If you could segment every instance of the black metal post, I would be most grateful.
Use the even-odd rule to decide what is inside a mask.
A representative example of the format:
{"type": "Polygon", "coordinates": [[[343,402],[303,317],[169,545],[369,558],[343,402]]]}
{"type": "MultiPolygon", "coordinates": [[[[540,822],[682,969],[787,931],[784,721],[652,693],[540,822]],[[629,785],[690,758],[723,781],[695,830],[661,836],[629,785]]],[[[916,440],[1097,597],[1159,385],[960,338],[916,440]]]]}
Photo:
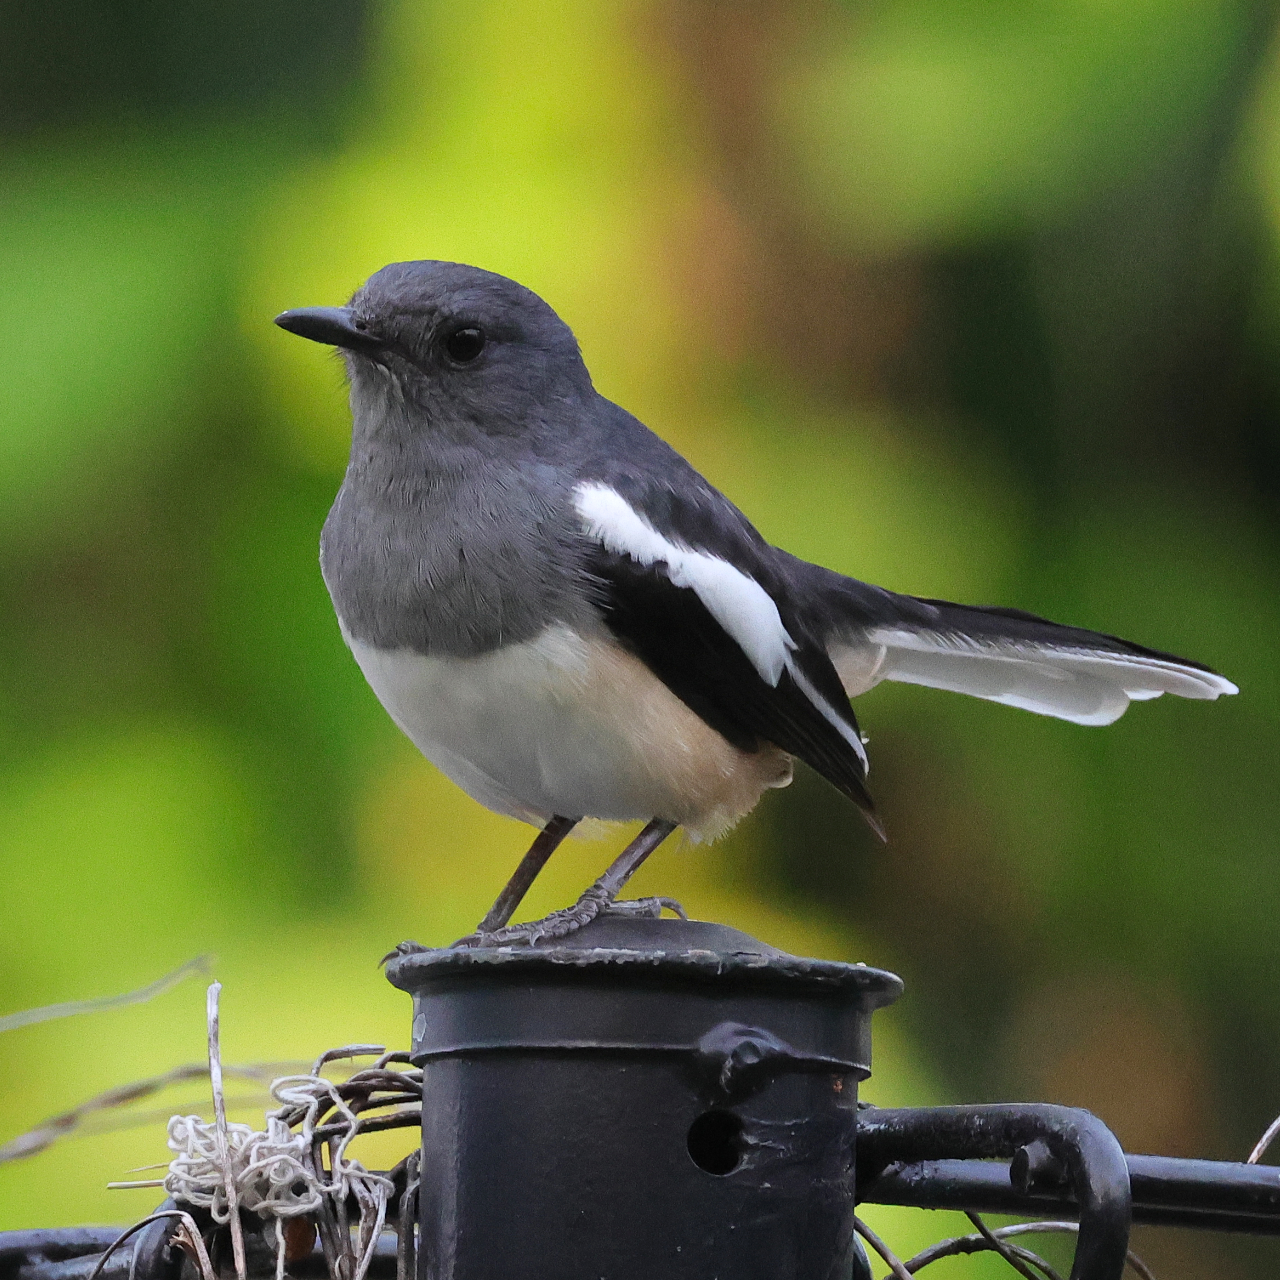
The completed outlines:
{"type": "Polygon", "coordinates": [[[633,1280],[848,1280],[860,1258],[853,1231],[857,1086],[870,1071],[870,1013],[900,994],[900,980],[874,968],[791,957],[729,928],[700,922],[607,917],[550,946],[432,951],[398,957],[387,968],[392,983],[414,994],[412,1058],[425,1075],[419,1210],[419,1280],[633,1280]]]}

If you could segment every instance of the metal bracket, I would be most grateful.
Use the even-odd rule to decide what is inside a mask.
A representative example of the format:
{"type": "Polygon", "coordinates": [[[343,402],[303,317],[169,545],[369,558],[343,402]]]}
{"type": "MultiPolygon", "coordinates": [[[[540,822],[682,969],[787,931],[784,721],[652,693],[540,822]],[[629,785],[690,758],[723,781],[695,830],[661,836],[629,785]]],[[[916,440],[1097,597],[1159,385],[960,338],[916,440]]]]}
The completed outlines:
{"type": "Polygon", "coordinates": [[[1118,1140],[1102,1122],[1085,1110],[1044,1104],[1009,1104],[906,1109],[865,1108],[859,1111],[857,1134],[858,1199],[880,1201],[874,1191],[877,1181],[893,1169],[935,1161],[1012,1160],[1028,1148],[1035,1149],[1021,1158],[1030,1162],[1043,1146],[1045,1153],[1065,1171],[1078,1205],[1080,1228],[1070,1280],[1119,1280],[1124,1269],[1132,1214],[1129,1168],[1118,1140]]]}

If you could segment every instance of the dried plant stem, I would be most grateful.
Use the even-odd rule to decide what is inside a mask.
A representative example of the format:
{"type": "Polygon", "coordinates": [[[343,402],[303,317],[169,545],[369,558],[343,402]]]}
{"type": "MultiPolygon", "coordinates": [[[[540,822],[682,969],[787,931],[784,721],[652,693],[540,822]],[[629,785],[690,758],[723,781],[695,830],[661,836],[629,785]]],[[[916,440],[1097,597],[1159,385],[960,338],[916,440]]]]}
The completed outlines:
{"type": "MultiPolygon", "coordinates": [[[[1003,1240],[1019,1235],[1037,1233],[1056,1233],[1079,1234],[1079,1223],[1069,1221],[1046,1220],[1014,1224],[998,1229],[993,1233],[1003,1240]]],[[[1126,1265],[1138,1275],[1141,1280],[1154,1280],[1154,1276],[1140,1257],[1131,1250],[1126,1251],[1126,1265]]]]}
{"type": "MultiPolygon", "coordinates": [[[[996,1252],[1007,1261],[1007,1255],[1002,1251],[998,1251],[987,1238],[979,1234],[946,1239],[914,1256],[904,1264],[908,1273],[913,1276],[926,1267],[944,1258],[984,1252],[996,1252]]],[[[1059,1273],[1046,1261],[1032,1251],[1007,1242],[1003,1247],[1016,1258],[1039,1269],[1047,1280],[1061,1280],[1059,1273]]]]}
{"type": "Polygon", "coordinates": [[[186,962],[168,974],[136,990],[118,995],[59,1003],[21,1011],[0,1017],[0,1033],[58,1018],[106,1010],[149,1001],[196,972],[208,973],[213,958],[209,955],[200,955],[186,962]]]}
{"type": "MultiPolygon", "coordinates": [[[[943,1258],[993,1250],[993,1245],[985,1235],[976,1234],[945,1239],[923,1250],[904,1264],[906,1271],[913,1276],[925,1267],[943,1258]]],[[[1024,1234],[1053,1233],[1079,1234],[1079,1224],[1071,1221],[1047,1220],[1019,1223],[999,1228],[990,1233],[1001,1241],[1024,1234]]],[[[1142,1280],[1154,1280],[1153,1274],[1138,1255],[1128,1250],[1125,1263],[1142,1280]]],[[[1007,1243],[1007,1248],[1017,1251],[1024,1260],[1043,1269],[1046,1275],[1056,1275],[1052,1268],[1036,1254],[1007,1243]]]]}
{"type": "Polygon", "coordinates": [[[218,1280],[199,1230],[191,1216],[182,1210],[161,1210],[135,1223],[124,1231],[100,1256],[87,1280],[97,1280],[111,1255],[132,1235],[154,1222],[169,1218],[177,1218],[181,1229],[185,1234],[190,1244],[202,1280],[218,1280]]]}
{"type": "MultiPolygon", "coordinates": [[[[1039,1280],[1035,1273],[1026,1262],[1018,1256],[1020,1252],[1005,1244],[994,1234],[977,1213],[967,1210],[966,1216],[993,1250],[1002,1256],[1011,1266],[1028,1280],[1039,1280]]],[[[1056,1280],[1051,1270],[1045,1271],[1044,1267],[1039,1268],[1056,1280]]],[[[1038,1260],[1034,1265],[1040,1266],[1038,1260]]]]}
{"type": "MultiPolygon", "coordinates": [[[[69,1111],[53,1117],[0,1146],[0,1164],[30,1156],[46,1149],[60,1138],[70,1135],[83,1126],[86,1118],[96,1113],[122,1107],[176,1084],[198,1079],[208,1080],[208,1062],[181,1065],[163,1074],[105,1091],[69,1111]]],[[[224,1074],[267,1083],[282,1071],[300,1064],[278,1063],[259,1066],[224,1066],[224,1074]]],[[[166,1120],[172,1111],[143,1116],[140,1123],[150,1119],[166,1120]]],[[[233,1099],[233,1105],[248,1105],[258,1099],[233,1099]]],[[[131,1112],[119,1128],[140,1119],[131,1112]]],[[[110,1126],[103,1125],[99,1132],[109,1131],[110,1126]]]]}
{"type": "Polygon", "coordinates": [[[1246,1163],[1257,1164],[1280,1132],[1280,1117],[1277,1117],[1268,1127],[1247,1159],[1246,1163]]]}
{"type": "Polygon", "coordinates": [[[911,1274],[904,1263],[899,1259],[882,1239],[860,1218],[855,1216],[854,1222],[856,1230],[891,1269],[894,1276],[901,1280],[911,1280],[911,1274]]]}
{"type": "Polygon", "coordinates": [[[209,1073],[213,1098],[219,1155],[222,1162],[235,1267],[238,1280],[248,1280],[243,1230],[239,1214],[239,1196],[235,1174],[231,1166],[220,1053],[219,999],[221,984],[215,981],[208,987],[207,1004],[209,1073]]]}

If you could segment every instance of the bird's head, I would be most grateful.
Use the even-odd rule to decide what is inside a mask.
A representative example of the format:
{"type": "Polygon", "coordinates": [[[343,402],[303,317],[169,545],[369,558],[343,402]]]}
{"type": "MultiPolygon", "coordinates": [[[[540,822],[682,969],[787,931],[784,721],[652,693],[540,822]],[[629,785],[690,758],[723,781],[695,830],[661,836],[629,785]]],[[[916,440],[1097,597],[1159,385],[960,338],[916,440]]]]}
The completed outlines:
{"type": "Polygon", "coordinates": [[[373,275],[345,306],[304,308],[283,312],[274,322],[291,333],[342,349],[348,368],[357,433],[379,422],[402,418],[413,430],[526,435],[591,392],[591,383],[572,331],[539,296],[506,277],[463,264],[426,260],[391,264],[373,275]]]}

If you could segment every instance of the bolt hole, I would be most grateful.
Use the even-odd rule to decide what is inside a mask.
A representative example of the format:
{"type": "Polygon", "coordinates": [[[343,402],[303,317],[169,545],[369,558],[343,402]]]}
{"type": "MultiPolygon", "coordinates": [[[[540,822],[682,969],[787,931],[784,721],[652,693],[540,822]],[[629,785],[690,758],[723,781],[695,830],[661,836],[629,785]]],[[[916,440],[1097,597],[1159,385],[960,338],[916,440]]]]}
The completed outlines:
{"type": "Polygon", "coordinates": [[[687,1137],[687,1149],[692,1160],[700,1169],[717,1176],[725,1176],[738,1167],[742,1157],[742,1144],[743,1122],[735,1113],[722,1110],[711,1110],[697,1117],[690,1127],[687,1137]]]}

